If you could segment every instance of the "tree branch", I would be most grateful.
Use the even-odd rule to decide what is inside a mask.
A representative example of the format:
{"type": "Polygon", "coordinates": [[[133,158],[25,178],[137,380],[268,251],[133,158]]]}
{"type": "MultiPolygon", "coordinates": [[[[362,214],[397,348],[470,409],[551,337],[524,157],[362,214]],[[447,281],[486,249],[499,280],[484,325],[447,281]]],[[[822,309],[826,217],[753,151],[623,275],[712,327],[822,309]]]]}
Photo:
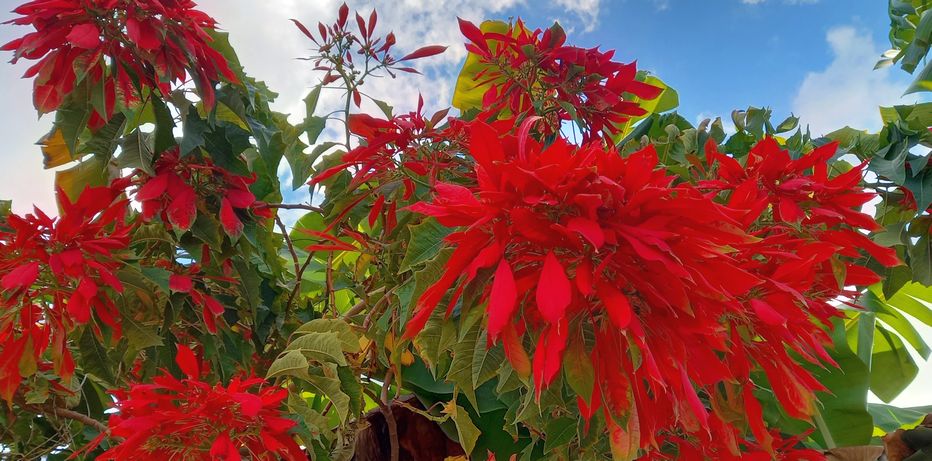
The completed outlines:
{"type": "Polygon", "coordinates": [[[286,209],[293,209],[306,210],[321,213],[325,212],[322,208],[307,204],[286,204],[282,203],[280,204],[268,203],[263,205],[263,206],[267,208],[286,209]]]}

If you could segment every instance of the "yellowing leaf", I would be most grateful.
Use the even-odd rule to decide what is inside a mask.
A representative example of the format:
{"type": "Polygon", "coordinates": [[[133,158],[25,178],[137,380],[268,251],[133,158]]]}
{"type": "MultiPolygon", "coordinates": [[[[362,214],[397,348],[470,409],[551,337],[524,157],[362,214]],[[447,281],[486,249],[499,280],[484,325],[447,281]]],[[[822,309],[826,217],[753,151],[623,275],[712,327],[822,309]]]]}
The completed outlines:
{"type": "Polygon", "coordinates": [[[471,419],[468,413],[463,407],[456,405],[454,400],[445,404],[443,408],[443,412],[451,417],[454,421],[457,431],[459,442],[467,454],[472,452],[480,435],[480,432],[471,419]]]}
{"type": "Polygon", "coordinates": [[[632,405],[628,419],[627,424],[623,427],[611,417],[607,418],[606,423],[610,438],[609,440],[613,461],[630,461],[636,458],[638,453],[640,437],[640,426],[636,406],[632,405]]]}
{"type": "Polygon", "coordinates": [[[109,179],[108,165],[106,160],[98,156],[92,156],[73,167],[68,169],[56,172],[55,179],[55,184],[57,188],[61,188],[69,199],[74,202],[80,194],[86,187],[103,186],[107,184],[109,179]]]}
{"type": "Polygon", "coordinates": [[[616,142],[620,141],[632,131],[637,123],[653,114],[662,113],[673,109],[677,107],[679,103],[678,94],[676,90],[670,87],[660,79],[650,74],[638,79],[655,87],[663,88],[659,96],[651,100],[644,100],[632,95],[630,101],[637,103],[647,112],[643,115],[630,117],[628,121],[620,125],[618,132],[612,137],[616,142]]]}
{"type": "Polygon", "coordinates": [[[54,131],[47,134],[38,141],[42,151],[44,168],[49,169],[63,165],[73,161],[73,159],[67,146],[60,128],[56,128],[54,131]]]}
{"type": "MultiPolygon", "coordinates": [[[[466,59],[463,67],[458,77],[453,98],[452,105],[462,111],[464,111],[474,108],[481,108],[482,104],[482,99],[487,89],[491,86],[492,82],[480,85],[477,75],[488,66],[480,62],[480,58],[473,53],[469,53],[466,59]]],[[[485,21],[480,26],[480,30],[485,33],[494,32],[503,34],[507,32],[510,28],[509,24],[502,21],[485,21]]]]}

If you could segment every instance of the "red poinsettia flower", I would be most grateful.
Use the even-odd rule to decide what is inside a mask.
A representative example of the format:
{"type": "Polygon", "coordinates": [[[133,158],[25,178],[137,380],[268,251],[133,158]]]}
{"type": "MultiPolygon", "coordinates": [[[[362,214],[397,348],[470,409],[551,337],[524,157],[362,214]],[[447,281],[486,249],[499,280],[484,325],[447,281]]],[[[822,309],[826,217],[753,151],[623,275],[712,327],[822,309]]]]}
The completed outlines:
{"type": "MultiPolygon", "coordinates": [[[[189,347],[179,344],[176,362],[186,377],[178,379],[166,373],[155,378],[151,384],[132,384],[129,389],[112,391],[119,411],[109,419],[110,435],[125,439],[101,455],[98,460],[151,460],[184,459],[207,460],[211,459],[240,460],[241,450],[249,453],[250,459],[265,460],[306,460],[307,456],[288,432],[297,424],[286,417],[281,409],[282,402],[289,395],[286,389],[268,385],[265,380],[252,376],[233,378],[228,385],[212,384],[201,380],[206,371],[189,347]]],[[[90,446],[100,442],[100,438],[90,446]]]]}
{"type": "Polygon", "coordinates": [[[0,227],[0,283],[3,293],[0,297],[0,346],[4,352],[0,360],[0,397],[10,401],[19,384],[22,370],[35,369],[48,350],[56,374],[67,379],[74,370],[73,360],[65,344],[67,335],[75,326],[96,320],[112,328],[116,338],[120,335],[119,313],[110,296],[112,292],[122,292],[123,286],[116,274],[122,265],[118,253],[128,245],[131,228],[125,221],[128,201],[119,198],[127,185],[122,179],[109,187],[87,188],[74,203],[59,189],[60,216],[54,219],[38,209],[26,216],[8,215],[0,227]]]}
{"type": "Polygon", "coordinates": [[[263,202],[258,202],[248,187],[257,180],[255,174],[250,177],[237,175],[193,154],[180,159],[176,148],[162,154],[154,165],[155,175],[150,177],[142,173],[138,173],[142,181],[134,197],[142,206],[142,215],[145,220],[150,220],[160,214],[163,221],[183,230],[189,230],[196,218],[199,205],[207,197],[220,197],[218,214],[222,228],[232,238],[237,238],[243,232],[243,223],[239,214],[251,209],[258,217],[269,217],[268,210],[263,202]]]}
{"type": "Polygon", "coordinates": [[[33,0],[13,9],[18,16],[8,23],[34,26],[35,31],[4,45],[0,49],[14,52],[14,62],[21,58],[39,61],[24,74],[25,78],[34,78],[34,103],[41,114],[55,110],[78,85],[87,84],[89,88],[102,88],[104,107],[95,107],[95,118],[109,120],[118,98],[127,106],[148,89],[157,89],[163,94],[169,94],[171,84],[185,81],[189,75],[194,79],[207,106],[213,107],[214,83],[222,78],[232,82],[238,81],[222,54],[210,47],[211,37],[206,33],[216,27],[216,21],[196,8],[192,0],[33,0]]]}
{"type": "MultiPolygon", "coordinates": [[[[208,332],[213,334],[217,332],[216,320],[226,311],[224,305],[213,296],[210,291],[205,288],[205,281],[209,279],[216,282],[236,283],[235,279],[225,276],[209,276],[202,274],[201,264],[191,264],[187,266],[181,266],[165,260],[156,261],[155,266],[171,271],[168,283],[169,291],[176,293],[185,293],[189,295],[193,306],[201,309],[203,319],[208,332]]],[[[206,247],[201,260],[209,264],[209,252],[206,247]]]]}
{"type": "MultiPolygon", "coordinates": [[[[831,259],[859,257],[853,226],[864,222],[852,205],[817,213],[812,228],[801,234],[789,225],[758,229],[756,217],[746,220],[748,211],[724,206],[690,184],[674,184],[674,178],[660,168],[652,146],[625,157],[596,143],[577,148],[560,139],[546,147],[527,137],[528,127],[523,125],[516,136],[507,134],[514,128],[471,123],[469,151],[476,162],[474,184],[437,183],[433,200],[409,207],[457,230],[447,238],[454,248],[441,278],[423,293],[405,334],[410,338],[421,330],[436,307],[446,299],[448,315],[470,281],[491,276],[489,288],[480,295],[491,341],[503,340],[506,355],[519,373],[530,368],[538,395],[562,370],[564,349],[588,336],[594,339],[589,352],[596,384],[589,399],[579,398],[580,411],[588,418],[601,408],[607,416],[638,425],[640,447],[649,450],[665,442],[680,445],[680,453],[692,452],[716,459],[740,459],[746,426],[767,454],[776,449],[753,393],[752,370],[761,369],[789,415],[806,420],[814,410],[814,393],[823,388],[790,352],[816,364],[832,363],[824,347],[831,318],[839,314],[828,302],[843,293],[831,259]],[[707,408],[701,396],[714,400],[724,383],[742,383],[729,398],[747,410],[747,421],[738,422],[720,417],[717,408],[707,408]],[[520,336],[529,332],[538,344],[529,368],[520,336]]],[[[806,201],[819,194],[864,198],[848,178],[825,180],[827,187],[807,186],[806,201]]],[[[885,249],[868,248],[890,265],[899,262],[885,249]]],[[[757,177],[753,163],[743,176],[757,177]]]]}
{"type": "Polygon", "coordinates": [[[482,98],[482,109],[487,112],[507,112],[515,116],[526,114],[542,116],[547,122],[544,128],[547,134],[560,131],[562,121],[577,119],[582,123],[584,142],[617,131],[617,126],[633,116],[644,115],[646,111],[625,95],[629,94],[644,99],[653,99],[659,96],[661,89],[637,80],[636,63],[624,64],[612,60],[615,51],[603,51],[596,48],[587,49],[565,44],[566,35],[558,23],[546,30],[529,30],[520,19],[505,31],[485,32],[474,24],[460,19],[460,30],[470,42],[465,47],[477,57],[484,68],[477,77],[478,83],[489,86],[482,98]]]}
{"type": "Polygon", "coordinates": [[[441,110],[428,119],[422,114],[423,99],[419,98],[417,110],[388,120],[379,119],[366,114],[354,114],[349,117],[349,129],[362,139],[362,144],[343,155],[341,163],[322,171],[314,176],[309,183],[312,187],[345,170],[354,172],[350,188],[369,181],[379,184],[369,195],[373,196],[368,219],[370,226],[374,225],[380,216],[384,216],[385,231],[390,233],[397,221],[398,201],[403,204],[411,198],[415,190],[415,178],[433,182],[440,171],[447,171],[452,162],[453,155],[460,150],[459,131],[453,128],[437,129],[449,110],[441,110]],[[383,193],[385,189],[398,191],[389,194],[383,193]]]}

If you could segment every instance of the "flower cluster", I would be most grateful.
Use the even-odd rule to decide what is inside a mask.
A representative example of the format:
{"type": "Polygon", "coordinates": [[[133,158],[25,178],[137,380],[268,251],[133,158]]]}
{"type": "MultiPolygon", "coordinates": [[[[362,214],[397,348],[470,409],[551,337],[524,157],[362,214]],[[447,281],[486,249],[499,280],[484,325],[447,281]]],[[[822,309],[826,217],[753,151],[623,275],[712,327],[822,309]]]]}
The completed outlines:
{"type": "Polygon", "coordinates": [[[431,183],[435,181],[441,171],[449,171],[453,163],[452,158],[460,148],[455,130],[450,128],[441,129],[437,128],[446,116],[448,110],[439,111],[429,118],[423,115],[423,99],[419,99],[418,110],[385,120],[362,114],[352,114],[349,119],[349,130],[363,140],[361,145],[344,154],[341,163],[322,171],[311,179],[310,185],[316,185],[345,170],[353,171],[352,187],[371,181],[379,185],[373,192],[375,197],[369,215],[369,224],[373,226],[379,216],[384,216],[386,232],[390,232],[397,220],[397,203],[410,200],[415,191],[415,178],[421,178],[431,183]],[[397,190],[388,195],[382,190],[397,190]],[[393,187],[401,184],[401,188],[393,187]]]}
{"type": "Polygon", "coordinates": [[[76,325],[88,323],[95,319],[112,328],[116,338],[120,335],[119,311],[106,292],[122,292],[123,286],[116,274],[122,264],[119,252],[127,247],[132,227],[125,222],[127,201],[119,198],[126,186],[126,181],[116,181],[111,187],[87,188],[73,203],[59,189],[60,216],[54,219],[38,209],[26,216],[8,215],[0,227],[0,300],[0,347],[4,352],[0,360],[0,397],[9,401],[19,385],[22,372],[34,371],[48,350],[55,374],[66,379],[72,375],[75,365],[66,344],[68,334],[76,325]]]}
{"type": "Polygon", "coordinates": [[[645,99],[653,99],[659,96],[661,89],[637,80],[636,63],[625,64],[613,61],[614,51],[602,51],[597,48],[586,49],[565,44],[566,35],[558,23],[546,30],[530,30],[520,20],[503,30],[496,30],[495,23],[491,23],[488,31],[464,20],[460,20],[460,30],[471,43],[466,44],[467,50],[478,58],[483,70],[477,76],[477,84],[488,87],[482,98],[482,109],[487,112],[506,112],[515,117],[527,114],[541,116],[548,122],[543,126],[547,134],[559,131],[563,121],[576,119],[582,123],[584,141],[617,131],[617,126],[632,117],[646,114],[645,110],[625,95],[631,95],[645,99]]]}
{"type": "Polygon", "coordinates": [[[506,355],[519,372],[530,369],[537,395],[560,374],[565,348],[585,336],[595,337],[589,354],[596,374],[590,399],[579,398],[580,413],[590,418],[600,408],[608,417],[637,422],[642,449],[674,444],[680,452],[697,452],[716,459],[742,459],[743,427],[748,427],[762,450],[771,454],[778,444],[763,422],[761,406],[753,394],[753,370],[761,368],[788,415],[807,420],[814,410],[814,393],[823,388],[793,356],[818,364],[832,362],[824,347],[829,340],[826,330],[838,310],[827,302],[845,293],[840,287],[870,283],[877,277],[852,263],[863,248],[886,266],[900,263],[892,250],[873,245],[855,229],[875,227],[871,219],[856,210],[871,196],[857,188],[860,170],[828,179],[823,162],[835,151],[831,145],[786,165],[774,140],[762,141],[746,165],[726,163],[736,169],[703,186],[720,190],[710,192],[676,179],[659,166],[655,150],[650,146],[625,158],[595,142],[577,148],[560,139],[547,147],[528,137],[527,127],[516,130],[472,122],[468,151],[475,160],[475,184],[437,183],[434,199],[409,208],[456,229],[447,239],[454,248],[440,279],[423,293],[405,334],[409,339],[418,333],[450,289],[447,311],[451,312],[465,287],[480,276],[492,278],[481,296],[490,340],[503,340],[506,355]],[[713,403],[710,411],[702,399],[745,407],[746,421],[733,421],[713,403]],[[530,368],[521,338],[528,332],[537,342],[530,368]],[[761,225],[770,204],[778,222],[761,225]],[[725,396],[721,386],[744,383],[725,396]],[[836,263],[850,269],[838,278],[836,263]]]}
{"type": "Polygon", "coordinates": [[[304,460],[308,457],[295,442],[289,432],[296,424],[293,420],[286,418],[280,408],[289,391],[283,388],[267,386],[263,379],[255,377],[233,378],[228,385],[210,384],[201,380],[202,368],[191,349],[179,344],[176,361],[187,378],[178,379],[166,373],[153,379],[151,384],[132,384],[128,390],[113,391],[118,412],[109,419],[110,434],[125,439],[96,459],[103,460],[158,460],[175,459],[208,460],[214,459],[241,460],[241,451],[250,453],[248,459],[265,460],[304,460]]]}
{"type": "MultiPolygon", "coordinates": [[[[375,29],[377,22],[377,13],[373,9],[367,20],[357,12],[355,18],[358,34],[351,30],[349,23],[349,7],[344,3],[339,9],[337,21],[329,26],[318,22],[318,37],[298,20],[291,19],[300,31],[316,45],[319,55],[312,59],[316,70],[327,71],[321,83],[325,85],[341,79],[352,78],[358,75],[363,69],[357,69],[353,59],[353,54],[360,55],[366,63],[364,72],[370,72],[378,68],[383,68],[393,77],[392,69],[412,73],[418,73],[414,68],[399,66],[404,62],[436,55],[445,51],[447,47],[434,45],[422,47],[397,59],[391,54],[396,42],[395,33],[389,32],[384,38],[375,36],[375,29]]],[[[354,102],[358,108],[361,104],[361,93],[352,87],[354,102]]]]}
{"type": "Polygon", "coordinates": [[[163,94],[169,94],[171,84],[185,81],[189,75],[194,79],[207,106],[213,106],[215,82],[223,78],[232,82],[238,81],[221,54],[210,46],[211,38],[207,32],[216,28],[216,21],[196,8],[193,0],[63,0],[59,1],[33,0],[18,7],[13,12],[20,16],[8,21],[13,24],[33,26],[35,31],[7,43],[0,49],[14,52],[14,62],[21,58],[38,61],[25,73],[24,78],[34,78],[34,104],[41,114],[58,109],[66,96],[80,84],[86,83],[92,88],[103,88],[104,107],[97,107],[94,116],[97,122],[110,119],[118,98],[127,106],[150,89],[157,89],[163,94]]]}
{"type": "Polygon", "coordinates": [[[189,230],[196,217],[199,204],[206,206],[203,202],[205,197],[219,197],[219,219],[224,230],[232,239],[242,234],[243,224],[239,214],[248,210],[259,217],[271,217],[270,211],[263,202],[258,202],[248,187],[255,181],[255,175],[249,177],[237,175],[193,154],[180,159],[176,148],[162,154],[154,165],[155,175],[150,177],[140,172],[143,181],[133,197],[142,204],[142,215],[145,220],[150,220],[160,214],[163,222],[168,223],[182,230],[189,230]]]}

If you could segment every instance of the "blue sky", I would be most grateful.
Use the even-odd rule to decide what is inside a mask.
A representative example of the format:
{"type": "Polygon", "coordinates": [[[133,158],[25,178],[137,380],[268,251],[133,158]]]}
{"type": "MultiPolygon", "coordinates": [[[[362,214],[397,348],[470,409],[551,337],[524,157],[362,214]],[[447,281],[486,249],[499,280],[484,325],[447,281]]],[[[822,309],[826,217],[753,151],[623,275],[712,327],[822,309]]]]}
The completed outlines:
{"type": "MultiPolygon", "coordinates": [[[[680,92],[681,114],[693,121],[721,115],[727,121],[732,110],[754,105],[771,107],[777,121],[793,112],[818,135],[846,125],[875,130],[881,126],[876,106],[906,103],[901,97],[910,77],[897,69],[871,70],[878,56],[888,48],[886,1],[876,0],[482,0],[379,0],[373,2],[349,1],[351,8],[368,12],[373,5],[379,9],[380,34],[393,28],[402,51],[428,44],[450,45],[447,53],[418,63],[426,75],[370,81],[369,92],[405,111],[413,108],[420,92],[431,109],[448,107],[455,77],[465,56],[454,15],[477,21],[521,16],[532,26],[546,27],[556,19],[567,29],[571,43],[616,49],[619,60],[638,60],[640,68],[650,70],[680,92]]],[[[295,17],[309,24],[332,21],[341,0],[199,0],[203,10],[216,17],[228,32],[248,73],[266,82],[281,95],[275,109],[292,114],[296,123],[304,117],[302,98],[319,79],[306,62],[294,59],[306,55],[311,46],[287,20],[295,17]]],[[[41,154],[34,142],[49,129],[49,117],[37,121],[31,104],[30,83],[19,78],[27,65],[0,67],[0,139],[4,139],[4,168],[0,170],[0,198],[14,200],[14,209],[23,213],[34,204],[53,211],[53,172],[42,170],[41,154]]],[[[904,406],[932,404],[932,366],[926,365],[919,380],[895,404],[904,406]]],[[[0,28],[0,44],[23,34],[26,30],[3,24],[0,28]]],[[[323,94],[321,108],[338,107],[340,94],[323,94]]],[[[287,194],[292,201],[307,200],[307,190],[287,194]]],[[[0,22],[11,18],[10,13],[1,13],[0,22]]],[[[932,340],[932,329],[924,329],[926,337],[932,340]]]]}

